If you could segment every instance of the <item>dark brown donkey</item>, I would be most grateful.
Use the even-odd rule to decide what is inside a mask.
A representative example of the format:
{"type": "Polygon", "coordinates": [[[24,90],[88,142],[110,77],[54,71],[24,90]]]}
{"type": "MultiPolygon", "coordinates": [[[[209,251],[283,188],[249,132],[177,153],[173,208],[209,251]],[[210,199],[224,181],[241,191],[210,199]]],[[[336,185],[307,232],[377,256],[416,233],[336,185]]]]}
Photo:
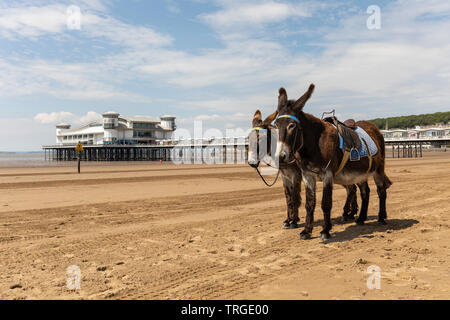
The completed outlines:
{"type": "Polygon", "coordinates": [[[369,177],[373,176],[376,184],[379,198],[379,209],[378,220],[380,224],[386,224],[386,189],[390,187],[392,183],[385,173],[385,145],[383,136],[376,126],[366,121],[360,121],[355,124],[366,131],[376,145],[378,152],[372,156],[372,164],[368,157],[363,157],[358,161],[349,161],[341,171],[340,166],[345,153],[339,148],[339,137],[336,127],[309,114],[303,112],[303,108],[313,93],[315,86],[312,84],[304,95],[297,100],[288,100],[287,91],[283,88],[279,89],[278,116],[275,125],[279,131],[277,150],[277,154],[279,158],[280,168],[295,162],[301,167],[302,176],[306,189],[306,221],[304,230],[300,233],[300,238],[304,240],[310,238],[313,229],[314,213],[316,202],[316,180],[323,181],[323,194],[321,206],[324,214],[324,226],[320,236],[324,240],[330,238],[333,184],[339,184],[347,187],[357,184],[361,193],[362,202],[360,214],[357,220],[357,224],[363,224],[367,217],[370,190],[367,182],[369,177]]]}
{"type": "MultiPolygon", "coordinates": [[[[271,124],[278,114],[277,110],[263,121],[261,112],[257,110],[254,115],[252,122],[252,129],[249,135],[249,141],[248,164],[257,170],[261,161],[265,162],[259,146],[264,146],[267,158],[271,155],[272,136],[271,131],[273,127],[271,124]]],[[[301,180],[302,174],[299,164],[296,162],[291,164],[285,165],[280,169],[282,176],[287,206],[287,218],[283,223],[283,228],[288,229],[293,229],[298,228],[298,210],[301,203],[301,180]]],[[[344,209],[344,214],[345,220],[350,219],[357,213],[358,209],[356,194],[356,186],[347,186],[347,200],[344,209]]],[[[271,159],[267,159],[266,164],[270,163],[271,159]]]]}

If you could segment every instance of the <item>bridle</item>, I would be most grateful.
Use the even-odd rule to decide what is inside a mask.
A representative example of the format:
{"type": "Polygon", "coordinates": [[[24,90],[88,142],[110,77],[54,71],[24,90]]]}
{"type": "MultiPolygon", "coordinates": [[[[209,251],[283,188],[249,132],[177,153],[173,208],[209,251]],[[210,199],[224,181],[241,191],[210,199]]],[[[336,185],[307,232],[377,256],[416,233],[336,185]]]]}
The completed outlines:
{"type": "MultiPolygon", "coordinates": [[[[279,177],[280,170],[281,169],[277,168],[277,175],[273,183],[269,184],[265,179],[260,172],[258,167],[254,168],[264,183],[267,187],[271,187],[275,185],[279,177]]],[[[269,136],[268,134],[270,131],[269,129],[265,129],[260,127],[255,127],[251,129],[257,133],[257,155],[259,155],[259,131],[262,131],[267,133],[267,137],[269,136]]],[[[274,168],[269,164],[265,162],[262,159],[261,163],[262,162],[268,166],[274,168]]],[[[271,147],[267,141],[269,149],[271,147]]],[[[269,141],[268,137],[267,140],[268,141],[269,141]]]]}
{"type": "MultiPolygon", "coordinates": [[[[278,116],[277,120],[281,118],[286,118],[294,120],[299,125],[300,125],[300,120],[296,117],[292,115],[284,114],[286,115],[282,115],[278,116]]],[[[300,160],[296,158],[296,154],[298,150],[292,150],[293,153],[294,159],[288,163],[287,163],[288,165],[292,164],[298,160],[300,160]]],[[[292,149],[295,147],[297,140],[297,136],[298,136],[297,132],[295,132],[293,146],[292,144],[292,149]]],[[[299,130],[299,126],[297,128],[297,125],[295,129],[299,130]]]]}

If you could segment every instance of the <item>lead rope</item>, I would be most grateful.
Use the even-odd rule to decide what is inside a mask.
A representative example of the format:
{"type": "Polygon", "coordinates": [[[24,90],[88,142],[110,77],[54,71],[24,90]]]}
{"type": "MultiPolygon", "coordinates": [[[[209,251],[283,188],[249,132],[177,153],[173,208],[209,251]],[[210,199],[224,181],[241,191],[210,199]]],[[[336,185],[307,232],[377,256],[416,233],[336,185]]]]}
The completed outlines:
{"type": "MultiPolygon", "coordinates": [[[[267,182],[260,172],[258,168],[259,167],[255,168],[255,169],[262,180],[267,187],[271,187],[275,185],[279,177],[280,170],[278,167],[277,175],[273,183],[271,184],[267,183],[267,182]]],[[[264,162],[262,162],[270,167],[276,169],[270,165],[264,162]]],[[[253,129],[261,130],[261,128],[257,127],[253,129]]],[[[259,152],[259,143],[258,145],[258,154],[259,152]]]]}
{"type": "Polygon", "coordinates": [[[256,170],[258,174],[267,187],[271,187],[275,185],[279,177],[280,169],[278,169],[277,175],[273,183],[272,184],[268,184],[265,179],[261,174],[258,168],[256,168],[256,170]]]}

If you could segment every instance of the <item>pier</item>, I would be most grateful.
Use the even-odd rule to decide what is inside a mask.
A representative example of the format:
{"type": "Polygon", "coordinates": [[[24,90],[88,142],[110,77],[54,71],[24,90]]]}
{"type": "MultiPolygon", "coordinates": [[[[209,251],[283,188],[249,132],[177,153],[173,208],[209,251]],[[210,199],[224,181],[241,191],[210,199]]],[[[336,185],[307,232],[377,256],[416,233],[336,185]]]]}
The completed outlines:
{"type": "MultiPolygon", "coordinates": [[[[166,145],[105,145],[101,146],[95,145],[84,145],[84,150],[80,154],[82,161],[173,161],[181,163],[243,163],[247,160],[248,148],[248,143],[245,139],[241,142],[237,142],[235,138],[233,142],[225,141],[222,143],[209,143],[195,142],[191,144],[182,143],[178,144],[173,143],[166,145]]],[[[61,146],[57,145],[55,146],[43,146],[46,160],[57,161],[73,161],[77,160],[77,153],[75,150],[75,145],[67,145],[61,146]]]]}
{"type": "MultiPolygon", "coordinates": [[[[425,147],[427,149],[431,147],[443,149],[443,151],[447,151],[446,146],[450,145],[450,137],[446,137],[426,138],[385,138],[385,143],[386,147],[390,147],[392,149],[391,152],[392,158],[422,158],[425,147]]],[[[386,156],[388,156],[388,150],[386,150],[386,156]]]]}

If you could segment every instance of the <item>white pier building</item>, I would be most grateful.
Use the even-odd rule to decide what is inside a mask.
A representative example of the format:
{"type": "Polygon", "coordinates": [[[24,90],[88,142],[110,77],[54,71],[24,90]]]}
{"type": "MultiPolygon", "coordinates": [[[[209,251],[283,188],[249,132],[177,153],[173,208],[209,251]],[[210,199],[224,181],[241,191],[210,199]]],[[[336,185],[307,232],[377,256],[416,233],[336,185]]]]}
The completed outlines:
{"type": "Polygon", "coordinates": [[[75,145],[80,141],[83,145],[90,146],[117,145],[154,145],[163,144],[163,141],[173,139],[173,134],[176,129],[175,121],[176,117],[166,115],[156,119],[151,117],[137,116],[132,117],[128,116],[123,116],[116,112],[110,111],[103,114],[103,121],[97,121],[86,124],[78,128],[72,129],[70,124],[61,123],[56,126],[56,146],[68,146],[75,145]]]}

